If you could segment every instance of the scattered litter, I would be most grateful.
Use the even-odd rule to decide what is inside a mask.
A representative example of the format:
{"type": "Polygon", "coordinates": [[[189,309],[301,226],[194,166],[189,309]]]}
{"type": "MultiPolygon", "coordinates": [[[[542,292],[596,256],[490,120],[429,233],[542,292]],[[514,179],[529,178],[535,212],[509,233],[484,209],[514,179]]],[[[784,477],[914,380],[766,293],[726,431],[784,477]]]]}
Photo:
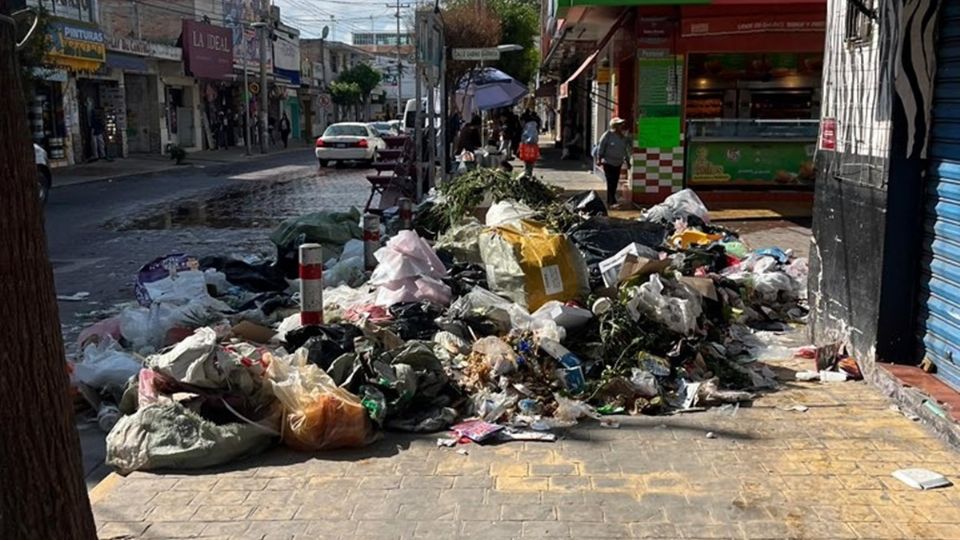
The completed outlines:
{"type": "Polygon", "coordinates": [[[465,456],[469,455],[469,454],[468,450],[462,448],[457,450],[456,451],[457,454],[465,456]]]}
{"type": "Polygon", "coordinates": [[[797,405],[777,407],[780,410],[790,412],[798,412],[803,413],[808,411],[809,407],[804,405],[796,404],[797,405]]]}
{"type": "Polygon", "coordinates": [[[952,484],[947,478],[940,474],[930,470],[919,468],[913,468],[911,469],[901,469],[892,473],[892,476],[909,486],[915,489],[925,490],[951,486],[952,484]]]}
{"type": "Polygon", "coordinates": [[[490,423],[478,419],[473,420],[469,420],[451,427],[452,431],[462,438],[466,438],[478,443],[485,441],[500,431],[504,429],[504,426],[490,423]]]}
{"type": "Polygon", "coordinates": [[[77,302],[82,301],[88,298],[91,293],[85,291],[81,291],[70,295],[57,295],[57,299],[61,301],[77,302]]]}
{"type": "Polygon", "coordinates": [[[707,432],[706,434],[706,438],[709,439],[716,439],[717,437],[717,435],[713,432],[707,432]]]}
{"type": "Polygon", "coordinates": [[[600,426],[605,428],[616,429],[620,429],[620,422],[607,418],[603,418],[605,419],[600,420],[600,426]]]}
{"type": "Polygon", "coordinates": [[[454,438],[437,438],[437,447],[454,447],[458,444],[458,439],[454,438]]]}

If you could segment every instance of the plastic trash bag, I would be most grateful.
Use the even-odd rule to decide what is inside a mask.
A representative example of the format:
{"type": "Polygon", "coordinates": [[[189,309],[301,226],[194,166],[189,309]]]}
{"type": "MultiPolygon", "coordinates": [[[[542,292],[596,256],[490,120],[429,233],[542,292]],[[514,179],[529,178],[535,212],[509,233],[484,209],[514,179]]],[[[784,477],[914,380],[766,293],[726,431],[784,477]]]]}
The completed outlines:
{"type": "Polygon", "coordinates": [[[374,254],[379,264],[372,274],[369,283],[378,287],[375,303],[382,306],[389,306],[394,304],[427,300],[440,305],[448,305],[450,301],[451,289],[440,280],[446,275],[446,268],[426,241],[419,237],[415,231],[403,230],[393,237],[374,254]]]}
{"type": "Polygon", "coordinates": [[[481,339],[473,344],[472,351],[477,354],[482,355],[486,364],[490,367],[495,376],[505,375],[516,370],[517,366],[517,356],[512,347],[497,337],[493,336],[489,336],[481,339]]]}
{"type": "Polygon", "coordinates": [[[436,240],[435,247],[437,251],[445,251],[451,256],[455,262],[478,264],[482,262],[479,249],[479,237],[485,228],[476,218],[469,218],[447,230],[436,240]]]}
{"type": "Polygon", "coordinates": [[[537,213],[527,205],[523,203],[511,200],[505,200],[494,203],[488,210],[485,217],[485,223],[487,227],[511,227],[520,231],[522,221],[532,219],[537,213]]]}
{"type": "Polygon", "coordinates": [[[319,243],[323,249],[323,260],[328,260],[333,257],[339,257],[342,248],[350,239],[362,239],[362,231],[360,227],[361,213],[354,208],[347,212],[335,212],[325,211],[303,215],[285,221],[271,233],[270,239],[278,248],[277,266],[287,278],[295,278],[298,272],[299,246],[304,243],[319,243]]]}
{"type": "Polygon", "coordinates": [[[106,437],[106,463],[125,475],[138,470],[151,470],[168,468],[185,469],[200,469],[230,462],[262,451],[271,445],[276,435],[273,422],[265,422],[265,425],[242,422],[219,425],[202,417],[175,401],[166,400],[144,406],[131,415],[120,418],[106,437]]]}
{"type": "Polygon", "coordinates": [[[666,223],[672,223],[679,219],[685,219],[689,216],[695,216],[705,223],[709,223],[709,212],[707,208],[693,190],[688,188],[671,195],[661,203],[652,207],[645,212],[643,218],[646,221],[666,223]]]}
{"type": "Polygon", "coordinates": [[[197,259],[182,253],[176,253],[157,258],[145,264],[138,270],[135,291],[136,298],[141,305],[147,306],[156,301],[174,302],[188,301],[199,294],[206,295],[206,284],[197,259]]]}
{"type": "Polygon", "coordinates": [[[258,293],[267,292],[279,292],[286,291],[289,287],[288,283],[280,269],[270,262],[263,262],[251,263],[243,260],[227,257],[213,256],[200,259],[200,266],[205,269],[211,269],[221,272],[229,283],[249,291],[258,293]]]}
{"type": "Polygon", "coordinates": [[[110,337],[102,340],[97,344],[89,344],[83,350],[82,361],[75,363],[73,373],[76,381],[96,389],[113,388],[121,389],[125,387],[128,381],[139,372],[142,366],[140,362],[133,356],[120,350],[118,345],[110,337]]]}
{"type": "Polygon", "coordinates": [[[167,334],[174,328],[182,327],[185,323],[183,311],[167,304],[154,304],[147,308],[133,308],[125,310],[119,315],[120,332],[124,340],[130,344],[132,348],[138,351],[160,349],[168,344],[167,334]]]}
{"type": "Polygon", "coordinates": [[[532,318],[549,320],[568,330],[579,328],[583,326],[593,318],[593,314],[590,310],[574,306],[567,305],[557,301],[549,301],[543,305],[531,315],[532,318]]]}
{"type": "Polygon", "coordinates": [[[535,310],[550,300],[566,301],[585,297],[589,292],[589,277],[582,256],[565,236],[551,233],[543,225],[524,220],[519,231],[511,228],[496,228],[483,233],[480,238],[480,249],[487,273],[487,280],[491,290],[507,297],[528,310],[535,310]]]}
{"type": "Polygon", "coordinates": [[[585,191],[572,196],[563,204],[571,211],[592,216],[607,216],[607,209],[603,200],[596,191],[585,191]]]}
{"type": "Polygon", "coordinates": [[[666,237],[666,229],[662,224],[643,221],[638,221],[600,216],[594,216],[583,222],[569,229],[568,234],[570,239],[582,253],[588,265],[593,266],[604,260],[612,257],[632,243],[636,243],[656,250],[662,245],[666,237]]]}
{"type": "Polygon", "coordinates": [[[589,417],[597,420],[601,419],[601,415],[591,406],[581,401],[566,398],[558,394],[554,394],[557,406],[553,416],[554,420],[563,423],[570,425],[576,424],[577,420],[583,417],[589,417]]]}
{"type": "Polygon", "coordinates": [[[363,242],[359,240],[350,240],[345,245],[339,260],[332,264],[323,272],[323,281],[324,287],[336,287],[343,285],[354,287],[361,285],[365,280],[365,272],[363,242]]]}
{"type": "Polygon", "coordinates": [[[696,292],[688,289],[685,285],[678,283],[673,289],[680,297],[669,296],[664,293],[664,285],[658,274],[652,274],[646,283],[639,286],[627,305],[634,319],[638,320],[642,313],[650,318],[663,324],[672,331],[686,335],[693,333],[697,328],[697,319],[702,312],[701,298],[696,292]]]}
{"type": "Polygon", "coordinates": [[[660,394],[660,386],[656,378],[651,372],[638,368],[632,368],[630,381],[634,389],[639,396],[647,399],[655,397],[660,394]]]}
{"type": "Polygon", "coordinates": [[[281,438],[286,445],[292,448],[305,451],[359,447],[367,445],[374,440],[374,434],[369,416],[359,397],[337,386],[327,373],[315,365],[306,363],[305,351],[301,349],[293,355],[285,357],[270,357],[268,372],[274,395],[284,408],[282,420],[281,438]]]}

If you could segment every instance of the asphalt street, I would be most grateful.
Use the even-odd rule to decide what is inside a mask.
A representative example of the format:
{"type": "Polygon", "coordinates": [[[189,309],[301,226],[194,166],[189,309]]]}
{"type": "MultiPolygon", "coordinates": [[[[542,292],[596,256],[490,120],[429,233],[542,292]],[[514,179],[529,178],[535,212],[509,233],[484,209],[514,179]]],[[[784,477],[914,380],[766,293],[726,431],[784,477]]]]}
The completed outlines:
{"type": "MultiPolygon", "coordinates": [[[[82,328],[135,302],[134,287],[137,270],[146,262],[169,253],[187,253],[200,257],[209,255],[272,256],[276,251],[267,238],[273,227],[287,218],[314,211],[362,207],[369,192],[364,169],[317,169],[312,153],[307,148],[302,152],[269,155],[257,161],[204,168],[189,167],[181,171],[56,188],[56,177],[46,211],[46,230],[49,250],[59,296],[78,295],[82,300],[60,300],[60,320],[69,357],[77,353],[76,338],[82,328]]],[[[108,472],[103,465],[103,434],[94,421],[82,418],[77,420],[84,451],[84,463],[88,484],[93,485],[108,472]]]]}

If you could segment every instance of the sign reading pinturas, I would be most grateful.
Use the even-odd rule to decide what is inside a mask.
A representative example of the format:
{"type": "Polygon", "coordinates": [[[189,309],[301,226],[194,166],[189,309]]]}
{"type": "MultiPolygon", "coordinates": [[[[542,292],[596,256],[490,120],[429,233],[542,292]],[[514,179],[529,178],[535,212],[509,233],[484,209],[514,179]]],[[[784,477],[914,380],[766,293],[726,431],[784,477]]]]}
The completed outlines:
{"type": "Polygon", "coordinates": [[[182,35],[183,55],[187,70],[195,77],[206,79],[229,79],[233,71],[233,48],[232,33],[230,29],[190,20],[184,20],[182,35]]]}

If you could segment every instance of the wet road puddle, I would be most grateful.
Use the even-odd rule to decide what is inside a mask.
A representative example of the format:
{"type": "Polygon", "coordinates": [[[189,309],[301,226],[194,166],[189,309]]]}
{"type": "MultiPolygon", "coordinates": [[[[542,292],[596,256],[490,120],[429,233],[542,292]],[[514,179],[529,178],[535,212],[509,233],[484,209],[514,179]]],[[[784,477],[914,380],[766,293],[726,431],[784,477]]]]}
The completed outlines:
{"type": "Polygon", "coordinates": [[[363,177],[364,171],[352,172],[343,174],[272,181],[263,180],[252,182],[253,178],[235,179],[245,181],[195,197],[185,198],[146,208],[139,215],[113,220],[104,225],[109,229],[120,231],[139,230],[157,230],[187,228],[244,229],[272,228],[289,218],[323,210],[343,211],[353,207],[363,208],[370,186],[363,177]]]}

